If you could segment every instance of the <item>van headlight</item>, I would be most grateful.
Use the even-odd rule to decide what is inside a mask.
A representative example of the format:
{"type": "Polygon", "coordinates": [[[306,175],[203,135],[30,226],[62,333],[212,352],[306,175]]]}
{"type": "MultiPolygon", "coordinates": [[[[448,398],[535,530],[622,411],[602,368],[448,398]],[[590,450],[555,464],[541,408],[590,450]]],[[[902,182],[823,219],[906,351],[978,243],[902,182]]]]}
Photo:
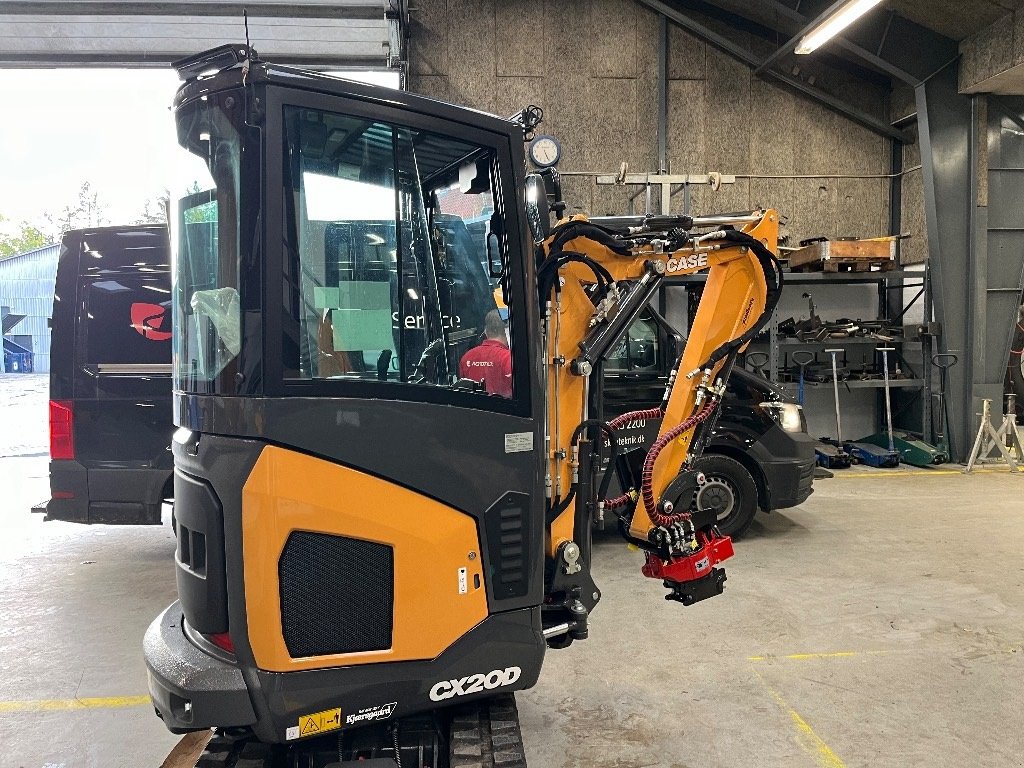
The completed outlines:
{"type": "Polygon", "coordinates": [[[760,407],[774,419],[784,431],[796,433],[806,432],[806,423],[802,408],[799,404],[775,401],[761,402],[760,407]]]}

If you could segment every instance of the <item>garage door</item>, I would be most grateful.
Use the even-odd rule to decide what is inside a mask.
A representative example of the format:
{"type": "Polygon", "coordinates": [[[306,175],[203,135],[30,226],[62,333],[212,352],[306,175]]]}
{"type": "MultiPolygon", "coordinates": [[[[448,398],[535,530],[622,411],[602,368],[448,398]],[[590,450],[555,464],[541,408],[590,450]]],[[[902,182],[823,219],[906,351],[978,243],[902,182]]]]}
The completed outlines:
{"type": "Polygon", "coordinates": [[[161,64],[217,45],[245,41],[242,8],[248,9],[250,40],[262,56],[282,63],[351,67],[381,68],[400,58],[398,18],[390,18],[388,0],[247,0],[243,3],[200,0],[184,2],[145,0],[6,0],[0,4],[0,66],[59,66],[73,63],[118,66],[161,64]]]}

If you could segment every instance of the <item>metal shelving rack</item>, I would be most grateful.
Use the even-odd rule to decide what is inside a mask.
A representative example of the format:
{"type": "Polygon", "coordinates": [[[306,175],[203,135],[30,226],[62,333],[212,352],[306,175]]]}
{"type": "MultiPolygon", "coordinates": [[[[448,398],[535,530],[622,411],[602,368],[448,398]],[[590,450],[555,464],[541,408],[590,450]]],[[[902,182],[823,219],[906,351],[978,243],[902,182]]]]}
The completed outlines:
{"type": "MultiPolygon", "coordinates": [[[[820,284],[836,285],[851,284],[877,284],[877,304],[876,319],[897,321],[919,300],[923,300],[925,322],[931,317],[931,298],[928,271],[910,271],[898,269],[886,271],[833,273],[817,272],[786,272],[784,287],[820,284]],[[917,294],[904,306],[903,293],[906,288],[920,288],[917,294]]],[[[771,320],[767,339],[756,339],[752,344],[767,345],[769,359],[765,369],[771,382],[788,393],[795,394],[798,386],[794,383],[780,381],[781,363],[784,358],[784,349],[807,348],[878,346],[884,344],[881,340],[866,338],[832,338],[819,342],[779,337],[777,310],[771,320]]],[[[901,349],[907,345],[920,345],[922,358],[921,369],[913,378],[890,380],[890,387],[905,389],[921,389],[921,418],[926,440],[930,439],[931,409],[931,380],[929,369],[932,352],[932,340],[928,335],[916,340],[896,339],[892,342],[883,342],[901,349]]],[[[666,278],[659,292],[659,310],[664,316],[667,303],[667,286],[697,287],[706,282],[707,274],[699,274],[666,278]]],[[[842,383],[850,389],[881,389],[884,385],[881,380],[848,380],[842,383]]],[[[804,385],[809,389],[820,387],[832,387],[831,382],[808,382],[804,385]]],[[[909,367],[901,352],[897,352],[901,361],[909,367]]]]}

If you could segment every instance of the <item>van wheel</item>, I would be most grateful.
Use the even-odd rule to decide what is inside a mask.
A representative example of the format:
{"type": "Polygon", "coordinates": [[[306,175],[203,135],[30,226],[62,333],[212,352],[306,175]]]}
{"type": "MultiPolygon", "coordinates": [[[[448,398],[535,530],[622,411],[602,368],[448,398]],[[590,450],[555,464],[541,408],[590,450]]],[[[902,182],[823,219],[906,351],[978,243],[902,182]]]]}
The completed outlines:
{"type": "Polygon", "coordinates": [[[744,466],[734,459],[719,455],[705,455],[695,463],[694,468],[705,474],[706,483],[697,489],[690,506],[692,511],[702,508],[712,508],[716,510],[719,530],[735,539],[741,538],[751,525],[757,509],[757,489],[752,476],[744,466]]]}

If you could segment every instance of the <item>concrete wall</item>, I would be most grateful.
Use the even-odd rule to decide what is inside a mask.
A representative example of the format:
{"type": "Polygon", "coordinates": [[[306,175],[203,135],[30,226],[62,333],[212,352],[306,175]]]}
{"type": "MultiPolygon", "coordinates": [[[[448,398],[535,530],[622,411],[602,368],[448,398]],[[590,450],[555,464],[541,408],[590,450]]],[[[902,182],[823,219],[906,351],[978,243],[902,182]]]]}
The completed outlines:
{"type": "MultiPolygon", "coordinates": [[[[420,0],[413,14],[409,88],[420,93],[508,116],[531,102],[545,108],[543,131],[558,136],[563,143],[562,171],[614,172],[624,160],[634,172],[657,171],[658,15],[630,0],[420,0]]],[[[670,24],[668,153],[671,172],[783,175],[826,174],[881,174],[889,171],[889,141],[813,101],[756,78],[745,65],[670,24]]],[[[875,236],[888,231],[888,182],[880,179],[752,179],[743,179],[715,194],[705,189],[694,190],[692,212],[725,211],[772,205],[789,218],[785,229],[792,243],[811,236],[875,236]]],[[[573,208],[595,214],[626,212],[627,192],[613,188],[599,188],[589,179],[567,178],[567,196],[573,208]]],[[[883,116],[889,112],[885,92],[840,83],[846,98],[883,116]]],[[[682,210],[682,195],[675,197],[675,210],[682,210]]]]}

